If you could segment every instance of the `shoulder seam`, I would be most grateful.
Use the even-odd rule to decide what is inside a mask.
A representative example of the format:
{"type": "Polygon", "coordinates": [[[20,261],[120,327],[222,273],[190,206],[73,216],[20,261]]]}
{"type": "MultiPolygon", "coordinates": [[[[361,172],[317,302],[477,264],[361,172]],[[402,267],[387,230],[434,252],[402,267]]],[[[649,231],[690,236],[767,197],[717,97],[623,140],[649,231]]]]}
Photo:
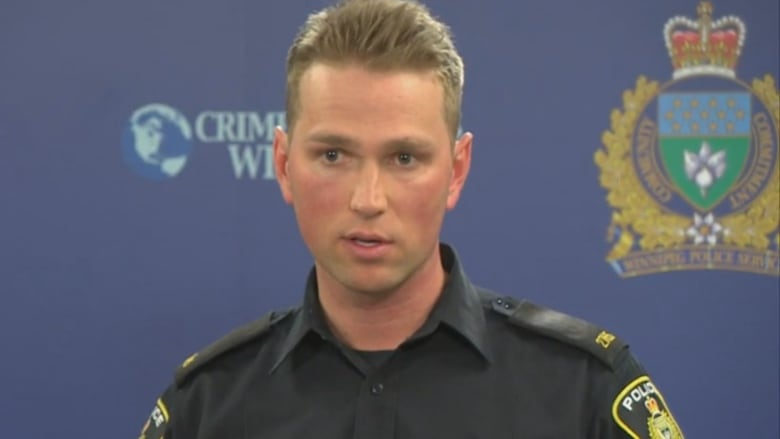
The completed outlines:
{"type": "Polygon", "coordinates": [[[564,313],[537,305],[529,301],[518,301],[512,297],[495,298],[492,303],[493,310],[506,316],[510,323],[575,347],[589,353],[614,371],[618,356],[628,345],[620,338],[600,327],[591,323],[564,313]]]}
{"type": "Polygon", "coordinates": [[[205,365],[224,354],[233,350],[253,340],[269,331],[273,325],[287,316],[292,310],[274,311],[268,313],[259,319],[244,325],[232,331],[215,342],[186,359],[178,368],[175,373],[175,383],[176,387],[181,387],[193,373],[199,370],[205,365]]]}

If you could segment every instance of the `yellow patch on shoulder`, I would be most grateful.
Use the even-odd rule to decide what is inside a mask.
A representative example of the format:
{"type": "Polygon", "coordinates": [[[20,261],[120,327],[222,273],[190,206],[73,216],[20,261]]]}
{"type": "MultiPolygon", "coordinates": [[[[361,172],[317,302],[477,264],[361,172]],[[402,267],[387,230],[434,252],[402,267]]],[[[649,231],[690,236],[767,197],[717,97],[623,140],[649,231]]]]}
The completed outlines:
{"type": "Polygon", "coordinates": [[[664,398],[648,376],[644,375],[636,379],[624,387],[618,394],[613,402],[612,411],[613,418],[617,425],[633,439],[684,439],[683,434],[668,408],[664,398]]]}

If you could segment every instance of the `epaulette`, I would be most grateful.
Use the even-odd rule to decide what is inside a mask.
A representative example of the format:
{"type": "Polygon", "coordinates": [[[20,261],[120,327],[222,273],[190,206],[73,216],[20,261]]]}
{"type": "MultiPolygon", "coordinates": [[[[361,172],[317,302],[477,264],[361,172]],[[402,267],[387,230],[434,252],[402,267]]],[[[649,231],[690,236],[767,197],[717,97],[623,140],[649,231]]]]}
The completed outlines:
{"type": "Polygon", "coordinates": [[[519,301],[510,297],[492,299],[492,307],[495,311],[507,316],[510,323],[544,335],[588,352],[612,369],[614,369],[617,356],[628,346],[625,342],[606,330],[588,322],[554,310],[542,307],[525,300],[519,301]]]}
{"type": "Polygon", "coordinates": [[[197,371],[206,364],[218,357],[232,350],[237,348],[263,334],[269,330],[274,324],[288,315],[291,311],[273,311],[265,315],[259,319],[236,329],[204,349],[188,357],[177,370],[175,374],[175,382],[177,386],[181,386],[193,372],[197,371]]]}

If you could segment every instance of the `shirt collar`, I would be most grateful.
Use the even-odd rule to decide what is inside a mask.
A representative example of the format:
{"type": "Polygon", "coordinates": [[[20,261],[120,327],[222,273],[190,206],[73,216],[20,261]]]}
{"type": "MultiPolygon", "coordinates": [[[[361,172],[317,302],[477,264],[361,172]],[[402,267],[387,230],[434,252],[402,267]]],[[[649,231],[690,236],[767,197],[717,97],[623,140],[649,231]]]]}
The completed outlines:
{"type": "Polygon", "coordinates": [[[430,322],[440,321],[458,333],[477,351],[489,362],[492,362],[492,356],[488,339],[485,315],[481,298],[475,287],[468,279],[455,251],[451,246],[441,243],[440,248],[443,269],[448,272],[448,280],[437,303],[431,313],[428,320],[430,322]]]}
{"type": "MultiPolygon", "coordinates": [[[[443,243],[440,246],[441,264],[449,276],[440,297],[423,327],[443,323],[461,335],[487,362],[492,362],[492,356],[489,345],[484,311],[479,294],[466,276],[455,251],[451,246],[443,243]]],[[[280,348],[275,362],[270,371],[272,373],[307,335],[312,333],[324,340],[335,341],[327,325],[323,311],[318,299],[315,268],[311,268],[308,276],[302,305],[295,313],[291,328],[280,348]]]]}

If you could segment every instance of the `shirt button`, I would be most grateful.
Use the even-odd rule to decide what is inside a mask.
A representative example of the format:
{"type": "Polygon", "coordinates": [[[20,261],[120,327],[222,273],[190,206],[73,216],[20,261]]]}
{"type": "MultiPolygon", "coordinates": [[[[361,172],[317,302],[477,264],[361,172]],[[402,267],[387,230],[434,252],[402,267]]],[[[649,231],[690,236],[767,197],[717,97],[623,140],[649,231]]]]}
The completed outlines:
{"type": "Polygon", "coordinates": [[[377,384],[372,385],[370,391],[371,394],[376,396],[381,394],[383,390],[383,386],[381,383],[377,383],[377,384]]]}

